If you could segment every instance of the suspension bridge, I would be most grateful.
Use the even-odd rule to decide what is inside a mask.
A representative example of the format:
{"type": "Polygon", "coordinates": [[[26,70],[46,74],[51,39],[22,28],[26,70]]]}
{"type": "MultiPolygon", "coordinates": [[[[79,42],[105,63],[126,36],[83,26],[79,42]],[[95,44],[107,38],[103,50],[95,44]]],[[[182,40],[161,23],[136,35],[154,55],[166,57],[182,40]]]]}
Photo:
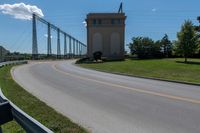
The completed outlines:
{"type": "Polygon", "coordinates": [[[53,54],[52,55],[52,50],[51,31],[53,30],[57,32],[57,54],[56,52],[57,58],[63,58],[61,57],[68,58],[73,58],[80,57],[86,54],[86,45],[74,37],[64,31],[60,28],[44,19],[40,17],[36,14],[32,14],[32,58],[34,59],[38,59],[39,55],[38,48],[37,31],[37,21],[42,23],[46,25],[47,29],[47,52],[46,50],[47,57],[51,57],[53,54]],[[63,36],[64,40],[64,51],[62,56],[61,52],[61,36],[63,36]]]}

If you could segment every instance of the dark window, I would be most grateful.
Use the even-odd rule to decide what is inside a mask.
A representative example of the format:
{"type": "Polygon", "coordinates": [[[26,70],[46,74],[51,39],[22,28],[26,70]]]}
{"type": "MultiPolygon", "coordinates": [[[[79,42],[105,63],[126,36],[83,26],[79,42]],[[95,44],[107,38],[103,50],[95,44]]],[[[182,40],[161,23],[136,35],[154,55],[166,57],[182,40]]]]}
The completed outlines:
{"type": "Polygon", "coordinates": [[[100,18],[98,21],[98,24],[102,24],[102,20],[100,18]]]}
{"type": "Polygon", "coordinates": [[[111,22],[111,24],[122,24],[122,23],[121,19],[112,19],[111,22]]]}
{"type": "Polygon", "coordinates": [[[121,20],[119,19],[117,19],[117,23],[120,24],[121,24],[121,20]]]}
{"type": "Polygon", "coordinates": [[[93,21],[93,25],[96,25],[97,22],[95,18],[93,21]]]}
{"type": "Polygon", "coordinates": [[[115,24],[115,19],[112,19],[111,22],[111,24],[115,24]]]}

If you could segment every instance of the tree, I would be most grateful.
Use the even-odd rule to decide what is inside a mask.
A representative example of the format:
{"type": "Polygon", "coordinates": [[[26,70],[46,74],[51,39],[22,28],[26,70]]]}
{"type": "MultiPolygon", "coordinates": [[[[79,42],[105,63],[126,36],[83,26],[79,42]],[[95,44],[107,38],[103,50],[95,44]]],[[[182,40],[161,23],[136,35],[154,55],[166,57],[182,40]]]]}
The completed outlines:
{"type": "Polygon", "coordinates": [[[9,51],[2,46],[0,46],[0,62],[5,61],[5,56],[9,53],[11,52],[9,51]]]}
{"type": "Polygon", "coordinates": [[[162,44],[160,40],[158,40],[154,43],[152,51],[154,57],[157,58],[163,58],[164,56],[162,55],[164,55],[162,51],[162,44]]]}
{"type": "Polygon", "coordinates": [[[164,57],[168,57],[172,55],[172,44],[170,40],[169,39],[167,34],[166,33],[162,39],[161,39],[160,43],[161,43],[164,56],[164,57]]]}
{"type": "MultiPolygon", "coordinates": [[[[199,34],[198,35],[199,40],[198,38],[198,45],[199,43],[198,48],[199,46],[198,50],[199,52],[198,53],[198,57],[200,57],[200,25],[195,27],[197,27],[197,29],[196,29],[199,34]]],[[[199,22],[200,24],[200,16],[198,16],[197,19],[199,22]]]]}
{"type": "Polygon", "coordinates": [[[132,43],[129,44],[129,49],[130,47],[131,53],[132,55],[136,54],[138,57],[139,58],[158,58],[159,56],[159,59],[161,54],[160,50],[161,51],[160,47],[160,43],[154,43],[154,42],[151,38],[145,37],[133,37],[132,39],[132,43]]]}
{"type": "Polygon", "coordinates": [[[197,19],[199,22],[200,24],[200,16],[198,16],[197,19]]]}
{"type": "Polygon", "coordinates": [[[181,29],[181,31],[177,33],[178,42],[177,44],[177,48],[180,53],[184,56],[185,60],[186,63],[188,57],[193,55],[197,49],[198,46],[197,41],[198,41],[197,32],[195,31],[193,23],[189,20],[186,20],[182,26],[181,29]]]}

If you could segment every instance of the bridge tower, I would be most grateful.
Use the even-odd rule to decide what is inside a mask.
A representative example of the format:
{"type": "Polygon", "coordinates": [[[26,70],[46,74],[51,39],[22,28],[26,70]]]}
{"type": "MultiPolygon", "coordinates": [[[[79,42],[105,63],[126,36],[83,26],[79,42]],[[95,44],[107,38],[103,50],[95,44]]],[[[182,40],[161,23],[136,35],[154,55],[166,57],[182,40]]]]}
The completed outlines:
{"type": "Polygon", "coordinates": [[[33,59],[37,59],[38,57],[38,51],[37,36],[36,21],[36,16],[34,13],[32,16],[32,57],[33,59]]]}
{"type": "Polygon", "coordinates": [[[52,53],[51,48],[51,30],[50,23],[47,24],[48,28],[47,27],[48,31],[46,32],[48,32],[47,41],[47,56],[51,56],[52,53]]]}

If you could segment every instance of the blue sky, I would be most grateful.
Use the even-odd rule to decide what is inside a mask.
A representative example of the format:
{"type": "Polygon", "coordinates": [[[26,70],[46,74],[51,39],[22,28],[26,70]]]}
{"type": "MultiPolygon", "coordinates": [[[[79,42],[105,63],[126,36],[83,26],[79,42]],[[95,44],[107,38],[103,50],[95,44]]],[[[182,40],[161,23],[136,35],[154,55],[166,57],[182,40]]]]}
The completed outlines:
{"type": "MultiPolygon", "coordinates": [[[[124,2],[124,11],[127,17],[126,24],[126,44],[128,44],[133,36],[146,36],[150,37],[155,40],[161,39],[166,32],[171,40],[175,40],[177,31],[179,31],[182,23],[187,19],[192,20],[194,24],[198,25],[197,16],[200,16],[200,7],[199,9],[200,1],[198,0],[190,0],[192,1],[184,0],[180,1],[180,0],[125,0],[101,0],[97,1],[93,0],[31,0],[1,0],[0,5],[7,4],[23,3],[31,5],[35,5],[42,10],[45,19],[58,26],[65,31],[70,34],[77,38],[82,42],[86,43],[86,29],[83,23],[82,23],[86,17],[86,14],[92,12],[117,12],[120,2],[124,2]]],[[[31,25],[31,20],[26,20],[16,19],[10,15],[3,14],[1,9],[0,18],[0,44],[12,51],[31,52],[31,36],[32,32],[31,25]]],[[[39,49],[40,53],[46,53],[46,39],[45,35],[47,30],[45,25],[38,23],[38,41],[39,49]]],[[[53,37],[52,42],[53,52],[56,52],[56,32],[52,32],[53,37]]]]}

